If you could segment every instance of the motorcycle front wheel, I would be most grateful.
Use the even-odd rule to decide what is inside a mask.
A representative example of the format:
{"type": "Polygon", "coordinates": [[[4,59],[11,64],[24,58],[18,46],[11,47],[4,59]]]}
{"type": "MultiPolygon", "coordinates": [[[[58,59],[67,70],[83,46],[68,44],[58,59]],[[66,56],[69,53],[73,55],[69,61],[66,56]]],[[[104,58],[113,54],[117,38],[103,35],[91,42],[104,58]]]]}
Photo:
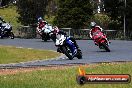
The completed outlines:
{"type": "Polygon", "coordinates": [[[47,42],[47,38],[43,38],[42,36],[42,40],[44,40],[44,42],[47,42]]]}
{"type": "Polygon", "coordinates": [[[47,35],[43,33],[42,34],[41,38],[42,36],[42,41],[43,39],[46,43],[48,39],[47,40],[47,35]]]}
{"type": "Polygon", "coordinates": [[[76,58],[77,57],[78,59],[82,59],[82,54],[81,50],[78,50],[76,58]]]}
{"type": "Polygon", "coordinates": [[[101,44],[107,52],[110,52],[110,50],[108,46],[104,43],[101,44]]]}
{"type": "Polygon", "coordinates": [[[73,58],[71,54],[70,56],[70,53],[67,48],[69,47],[66,48],[64,45],[62,48],[61,46],[63,52],[69,59],[70,60],[74,59],[73,58]]]}
{"type": "Polygon", "coordinates": [[[12,31],[10,34],[10,38],[13,39],[14,39],[14,33],[12,31]]]}

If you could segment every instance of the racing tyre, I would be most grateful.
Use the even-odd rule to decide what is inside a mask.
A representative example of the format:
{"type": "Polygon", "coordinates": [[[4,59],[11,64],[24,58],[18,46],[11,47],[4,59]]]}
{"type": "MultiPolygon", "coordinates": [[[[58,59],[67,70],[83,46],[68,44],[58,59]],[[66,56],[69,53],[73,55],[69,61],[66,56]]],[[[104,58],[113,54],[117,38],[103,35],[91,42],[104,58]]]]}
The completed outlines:
{"type": "Polygon", "coordinates": [[[57,35],[53,34],[52,33],[51,38],[55,44],[56,41],[56,36],[57,35]]]}
{"type": "Polygon", "coordinates": [[[104,43],[102,43],[102,45],[107,52],[110,52],[110,50],[108,46],[104,43]]]}
{"type": "Polygon", "coordinates": [[[3,39],[3,36],[0,36],[1,39],[3,39]]]}
{"type": "Polygon", "coordinates": [[[71,61],[73,58],[70,54],[67,48],[63,46],[62,49],[63,52],[71,61]]]}
{"type": "Polygon", "coordinates": [[[75,56],[79,59],[82,59],[82,53],[80,49],[78,49],[77,56],[75,56]]]}
{"type": "Polygon", "coordinates": [[[47,42],[47,39],[46,38],[42,38],[42,40],[45,40],[43,41],[47,42]]]}
{"type": "Polygon", "coordinates": [[[10,38],[13,39],[14,39],[14,33],[12,31],[10,34],[10,38]]]}
{"type": "Polygon", "coordinates": [[[42,34],[42,41],[43,39],[46,43],[48,39],[47,39],[46,35],[42,34]]]}

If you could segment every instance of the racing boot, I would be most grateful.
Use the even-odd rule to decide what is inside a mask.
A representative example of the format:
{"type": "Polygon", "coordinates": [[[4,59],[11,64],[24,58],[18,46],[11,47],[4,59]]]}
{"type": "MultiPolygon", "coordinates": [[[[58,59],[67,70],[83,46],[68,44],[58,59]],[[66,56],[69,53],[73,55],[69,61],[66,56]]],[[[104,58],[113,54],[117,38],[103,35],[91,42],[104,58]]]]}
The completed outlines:
{"type": "Polygon", "coordinates": [[[57,48],[57,52],[62,53],[62,52],[60,48],[57,48]]]}
{"type": "Polygon", "coordinates": [[[97,42],[94,42],[96,46],[98,46],[97,42]]]}

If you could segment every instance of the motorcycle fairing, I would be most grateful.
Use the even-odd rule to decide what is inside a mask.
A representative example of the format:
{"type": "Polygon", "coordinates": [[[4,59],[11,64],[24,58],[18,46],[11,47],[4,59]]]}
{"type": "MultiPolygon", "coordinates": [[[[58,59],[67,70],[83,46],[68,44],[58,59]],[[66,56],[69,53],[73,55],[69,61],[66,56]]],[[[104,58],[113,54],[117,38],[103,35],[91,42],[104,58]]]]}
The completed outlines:
{"type": "Polygon", "coordinates": [[[72,53],[73,54],[76,49],[75,45],[73,43],[70,39],[71,38],[66,38],[66,42],[68,46],[69,46],[72,53]]]}

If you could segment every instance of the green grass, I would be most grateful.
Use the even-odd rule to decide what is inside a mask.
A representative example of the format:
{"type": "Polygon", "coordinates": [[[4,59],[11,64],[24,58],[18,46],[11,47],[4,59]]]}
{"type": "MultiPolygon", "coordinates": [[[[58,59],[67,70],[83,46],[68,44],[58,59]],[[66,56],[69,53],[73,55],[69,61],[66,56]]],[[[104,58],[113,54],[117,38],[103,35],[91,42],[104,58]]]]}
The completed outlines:
{"type": "Polygon", "coordinates": [[[0,46],[0,64],[11,63],[25,62],[25,61],[40,60],[54,58],[60,55],[61,54],[52,51],[46,50],[39,50],[33,49],[19,48],[14,47],[10,46],[11,47],[7,46],[0,46]]]}
{"type": "MultiPolygon", "coordinates": [[[[128,84],[86,84],[82,86],[78,85],[76,81],[76,77],[78,73],[78,67],[73,67],[69,68],[58,69],[52,70],[54,69],[44,70],[42,72],[42,70],[30,72],[24,73],[19,73],[12,75],[4,75],[0,76],[0,88],[132,88],[132,83],[128,84]]],[[[108,64],[106,65],[102,64],[94,67],[90,65],[91,66],[86,67],[86,71],[87,73],[98,74],[96,73],[103,74],[128,74],[132,75],[132,63],[127,63],[123,64],[108,64]]]]}
{"type": "Polygon", "coordinates": [[[17,18],[19,15],[16,10],[16,7],[11,5],[12,6],[10,6],[6,8],[0,8],[0,16],[2,16],[2,17],[6,22],[10,22],[10,23],[13,27],[13,31],[16,31],[18,29],[16,28],[20,26],[20,23],[17,22],[17,18]]]}
{"type": "MultiPolygon", "coordinates": [[[[11,26],[12,24],[14,34],[16,35],[14,36],[20,36],[19,33],[18,29],[21,28],[22,24],[20,23],[18,23],[18,17],[19,15],[17,11],[17,7],[12,5],[11,5],[8,7],[4,8],[0,8],[0,16],[2,16],[2,17],[6,22],[10,22],[11,26]]],[[[55,16],[47,16],[46,14],[45,19],[46,21],[52,25],[54,17],[55,16]]]]}
{"type": "MultiPolygon", "coordinates": [[[[22,24],[18,23],[18,19],[17,18],[19,15],[17,11],[17,10],[16,6],[10,5],[9,7],[5,8],[0,8],[0,17],[1,15],[3,19],[7,22],[9,22],[10,20],[11,24],[12,26],[13,24],[13,29],[16,30],[17,30],[17,28],[22,24]]],[[[53,23],[54,16],[47,16],[46,14],[45,19],[46,21],[51,24],[53,23]]]]}

